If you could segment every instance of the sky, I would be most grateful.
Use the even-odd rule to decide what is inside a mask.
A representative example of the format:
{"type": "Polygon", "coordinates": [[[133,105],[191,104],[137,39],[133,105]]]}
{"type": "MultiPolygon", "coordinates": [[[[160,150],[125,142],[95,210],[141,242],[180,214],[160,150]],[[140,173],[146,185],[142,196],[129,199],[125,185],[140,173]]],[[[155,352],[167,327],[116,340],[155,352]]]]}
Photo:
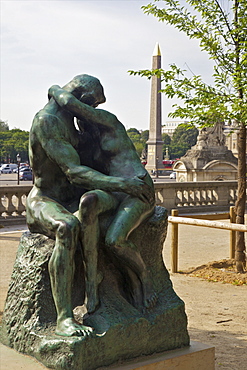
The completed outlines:
{"type": "MultiPolygon", "coordinates": [[[[151,82],[143,77],[129,75],[128,70],[150,69],[152,65],[152,55],[157,41],[160,46],[162,57],[162,68],[167,69],[169,65],[175,63],[182,68],[188,67],[195,74],[201,74],[207,81],[212,73],[212,64],[205,53],[201,52],[197,41],[189,39],[174,28],[158,21],[154,16],[145,14],[140,6],[149,4],[150,0],[76,0],[1,0],[1,100],[0,119],[8,122],[10,129],[17,128],[29,131],[35,114],[47,103],[47,94],[49,87],[55,84],[63,86],[75,76],[84,73],[97,77],[103,85],[107,101],[99,107],[114,113],[127,129],[134,127],[140,130],[149,129],[151,82]]],[[[174,102],[162,96],[162,123],[170,119],[168,115],[174,102]]]]}

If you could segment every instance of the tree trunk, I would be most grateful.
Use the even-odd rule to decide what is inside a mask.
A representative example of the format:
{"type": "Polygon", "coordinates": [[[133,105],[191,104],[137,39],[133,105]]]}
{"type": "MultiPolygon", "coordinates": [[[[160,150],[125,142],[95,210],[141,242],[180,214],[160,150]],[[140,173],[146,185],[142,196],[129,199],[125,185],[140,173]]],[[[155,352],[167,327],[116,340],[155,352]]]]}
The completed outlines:
{"type": "MultiPolygon", "coordinates": [[[[244,224],[245,211],[246,203],[246,127],[244,123],[240,123],[240,128],[238,140],[238,195],[235,207],[236,217],[236,223],[240,224],[244,224]]],[[[246,266],[245,245],[245,237],[244,232],[240,232],[236,231],[236,239],[235,256],[236,266],[237,272],[243,273],[246,266]]]]}

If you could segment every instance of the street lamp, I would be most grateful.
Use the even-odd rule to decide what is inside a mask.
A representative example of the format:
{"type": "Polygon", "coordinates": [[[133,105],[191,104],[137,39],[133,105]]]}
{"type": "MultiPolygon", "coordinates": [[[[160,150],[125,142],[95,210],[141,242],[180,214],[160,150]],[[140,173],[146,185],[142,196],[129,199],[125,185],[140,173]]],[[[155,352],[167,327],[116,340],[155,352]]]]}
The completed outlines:
{"type": "Polygon", "coordinates": [[[158,173],[159,161],[159,157],[157,157],[156,160],[156,171],[155,175],[157,175],[154,177],[158,178],[158,173]]]}
{"type": "Polygon", "coordinates": [[[19,152],[16,157],[17,159],[18,168],[18,172],[16,173],[18,173],[17,184],[18,186],[20,181],[19,174],[20,164],[21,158],[19,154],[19,152]]]}

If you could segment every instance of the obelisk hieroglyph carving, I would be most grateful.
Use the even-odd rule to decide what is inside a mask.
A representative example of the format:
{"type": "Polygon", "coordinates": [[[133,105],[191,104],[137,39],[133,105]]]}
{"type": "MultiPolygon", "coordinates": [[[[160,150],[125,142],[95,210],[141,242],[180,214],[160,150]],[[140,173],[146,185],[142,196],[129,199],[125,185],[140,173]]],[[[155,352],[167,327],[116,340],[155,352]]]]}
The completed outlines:
{"type": "MultiPolygon", "coordinates": [[[[149,138],[147,142],[148,148],[147,161],[146,168],[149,173],[154,173],[154,171],[157,176],[157,171],[163,169],[163,163],[162,165],[163,155],[163,143],[161,133],[161,92],[160,94],[161,86],[161,79],[156,76],[152,76],[151,83],[151,94],[150,113],[150,117],[149,138]]],[[[158,42],[155,47],[152,59],[152,70],[161,68],[161,54],[158,42]]]]}

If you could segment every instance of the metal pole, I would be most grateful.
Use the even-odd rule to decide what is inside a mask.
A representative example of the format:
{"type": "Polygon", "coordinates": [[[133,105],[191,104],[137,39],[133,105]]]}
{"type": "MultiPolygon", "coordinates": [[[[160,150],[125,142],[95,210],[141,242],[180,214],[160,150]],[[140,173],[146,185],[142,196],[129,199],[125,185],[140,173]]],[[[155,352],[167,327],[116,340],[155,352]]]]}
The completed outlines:
{"type": "Polygon", "coordinates": [[[157,156],[156,161],[156,169],[155,174],[156,172],[156,178],[158,178],[158,165],[159,161],[158,163],[159,159],[157,156]]]}
{"type": "Polygon", "coordinates": [[[18,164],[18,173],[17,184],[18,186],[20,181],[19,180],[19,162],[18,164]]]}
{"type": "Polygon", "coordinates": [[[19,185],[20,181],[20,176],[19,178],[20,172],[19,174],[20,164],[21,158],[19,154],[18,153],[16,157],[17,159],[18,168],[17,175],[17,185],[19,185]]]}

